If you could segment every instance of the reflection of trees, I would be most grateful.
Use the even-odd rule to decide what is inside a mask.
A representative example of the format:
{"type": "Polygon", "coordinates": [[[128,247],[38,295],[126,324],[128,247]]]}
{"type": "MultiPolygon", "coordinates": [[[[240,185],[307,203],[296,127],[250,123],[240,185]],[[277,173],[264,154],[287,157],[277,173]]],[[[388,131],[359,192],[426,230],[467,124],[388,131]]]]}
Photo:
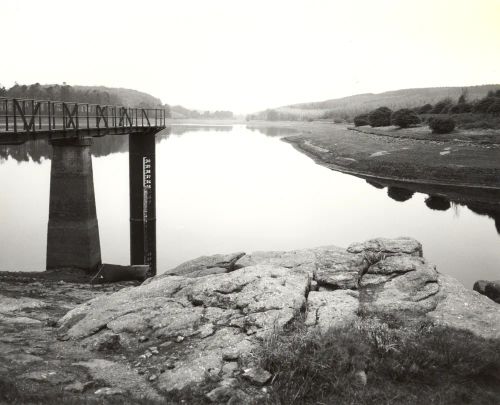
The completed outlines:
{"type": "Polygon", "coordinates": [[[495,223],[496,230],[500,235],[500,204],[487,204],[480,202],[468,202],[464,204],[473,212],[480,215],[485,215],[493,219],[495,223]]]}
{"type": "Polygon", "coordinates": [[[385,186],[382,184],[378,183],[378,182],[366,179],[365,181],[370,185],[378,189],[383,189],[385,186]]]}
{"type": "Polygon", "coordinates": [[[367,179],[363,177],[368,184],[374,187],[379,188],[388,187],[388,196],[396,201],[403,202],[409,200],[415,192],[427,194],[428,196],[425,200],[425,205],[432,210],[446,211],[453,206],[456,210],[458,206],[465,206],[475,214],[487,216],[494,221],[497,232],[500,234],[500,200],[498,191],[483,189],[473,189],[441,186],[429,184],[403,183],[385,179],[373,178],[367,179]]]}
{"type": "Polygon", "coordinates": [[[106,156],[115,153],[123,153],[128,152],[128,136],[118,135],[112,135],[98,138],[94,138],[92,143],[91,150],[92,155],[98,157],[106,156]]]}
{"type": "Polygon", "coordinates": [[[41,139],[25,142],[24,144],[16,145],[0,145],[0,158],[6,159],[10,157],[18,162],[26,162],[30,160],[30,159],[37,163],[41,163],[42,159],[50,159],[50,146],[45,139],[41,139]]]}
{"type": "MultiPolygon", "coordinates": [[[[0,145],[0,157],[6,159],[9,157],[19,162],[28,162],[30,159],[37,163],[41,163],[42,159],[51,159],[51,147],[47,139],[41,140],[31,140],[19,145],[0,145]]],[[[119,153],[128,152],[128,136],[107,136],[100,138],[94,138],[91,148],[92,155],[97,157],[106,156],[113,153],[119,153]]]]}
{"type": "Polygon", "coordinates": [[[171,125],[171,133],[176,135],[180,135],[188,132],[203,131],[229,132],[234,128],[229,125],[210,126],[202,125],[171,125]]]}
{"type": "Polygon", "coordinates": [[[260,127],[247,126],[247,129],[249,129],[253,131],[257,131],[269,136],[283,136],[295,134],[298,132],[297,129],[293,128],[279,127],[260,127]]]}
{"type": "Polygon", "coordinates": [[[425,199],[425,202],[426,206],[433,210],[445,211],[449,209],[451,205],[450,201],[446,198],[441,196],[435,196],[431,195],[425,199]]]}
{"type": "Polygon", "coordinates": [[[411,190],[399,187],[391,186],[392,187],[388,187],[388,196],[394,200],[400,202],[404,202],[408,200],[413,196],[415,192],[411,190]]]}
{"type": "MultiPolygon", "coordinates": [[[[37,163],[41,163],[42,159],[51,159],[51,148],[48,139],[39,139],[35,140],[31,140],[19,145],[0,145],[0,159],[4,159],[11,158],[19,162],[26,162],[32,160],[37,163]]],[[[128,135],[107,135],[102,137],[94,137],[91,148],[91,152],[93,156],[98,157],[107,156],[116,153],[127,153],[129,149],[128,135]]],[[[168,128],[161,131],[156,137],[156,143],[159,143],[168,138],[170,134],[170,129],[168,128]]]]}

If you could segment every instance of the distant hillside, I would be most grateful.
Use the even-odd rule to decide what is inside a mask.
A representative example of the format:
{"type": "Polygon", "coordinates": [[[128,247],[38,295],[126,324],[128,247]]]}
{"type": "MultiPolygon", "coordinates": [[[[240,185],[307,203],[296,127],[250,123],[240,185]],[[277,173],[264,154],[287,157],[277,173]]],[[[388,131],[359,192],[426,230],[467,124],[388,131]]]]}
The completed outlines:
{"type": "Polygon", "coordinates": [[[120,88],[113,88],[102,86],[73,86],[74,90],[79,90],[85,92],[91,92],[95,90],[99,92],[108,93],[112,99],[118,100],[121,105],[133,107],[149,107],[149,108],[161,106],[163,105],[161,100],[149,94],[132,89],[120,88]]]}
{"type": "Polygon", "coordinates": [[[179,105],[175,105],[170,107],[171,111],[171,116],[173,119],[177,119],[190,118],[193,111],[179,105]]]}
{"type": "Polygon", "coordinates": [[[234,114],[230,111],[205,111],[191,110],[179,105],[170,106],[171,118],[176,119],[185,119],[189,118],[200,119],[234,119],[234,114]]]}
{"type": "Polygon", "coordinates": [[[456,101],[465,88],[467,91],[467,97],[470,102],[485,97],[488,91],[500,89],[500,84],[495,85],[487,85],[459,87],[420,88],[391,91],[376,94],[370,93],[355,95],[342,98],[334,99],[318,102],[303,103],[285,106],[257,113],[252,118],[262,118],[269,115],[269,111],[277,111],[279,115],[289,119],[300,119],[330,117],[347,118],[361,113],[365,113],[381,106],[386,106],[392,109],[409,108],[420,106],[428,103],[433,104],[447,97],[449,97],[456,101]]]}
{"type": "Polygon", "coordinates": [[[191,110],[178,105],[171,107],[167,104],[163,104],[161,100],[147,93],[131,89],[100,86],[86,86],[76,85],[72,86],[65,83],[61,84],[44,84],[36,83],[28,85],[15,83],[15,85],[8,89],[0,85],[0,97],[5,97],[72,102],[107,105],[119,105],[129,107],[152,108],[162,107],[170,111],[167,116],[176,119],[196,118],[197,119],[214,119],[221,120],[234,118],[233,112],[224,110],[208,111],[191,110]]]}
{"type": "Polygon", "coordinates": [[[21,84],[17,84],[7,89],[0,85],[0,97],[7,97],[58,101],[88,103],[93,104],[121,105],[129,107],[133,107],[154,108],[162,105],[161,100],[146,93],[130,89],[118,88],[112,88],[101,86],[72,86],[65,83],[61,84],[44,84],[36,83],[28,85],[21,84]]]}

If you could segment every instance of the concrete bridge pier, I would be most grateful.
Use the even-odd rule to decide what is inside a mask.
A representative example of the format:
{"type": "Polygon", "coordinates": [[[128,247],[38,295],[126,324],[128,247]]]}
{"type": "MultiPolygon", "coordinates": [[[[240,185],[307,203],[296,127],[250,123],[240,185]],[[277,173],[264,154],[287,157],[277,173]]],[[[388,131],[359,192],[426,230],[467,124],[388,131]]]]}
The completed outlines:
{"type": "Polygon", "coordinates": [[[130,257],[131,265],[140,265],[145,264],[150,266],[150,271],[149,276],[156,275],[156,206],[155,202],[156,196],[155,171],[155,131],[148,130],[144,132],[129,135],[129,170],[130,192],[130,257]]]}
{"type": "Polygon", "coordinates": [[[49,216],[47,240],[47,269],[66,268],[79,268],[87,270],[95,270],[101,263],[101,255],[98,224],[96,213],[93,179],[92,163],[90,147],[92,142],[92,138],[51,140],[52,150],[49,216]]]}

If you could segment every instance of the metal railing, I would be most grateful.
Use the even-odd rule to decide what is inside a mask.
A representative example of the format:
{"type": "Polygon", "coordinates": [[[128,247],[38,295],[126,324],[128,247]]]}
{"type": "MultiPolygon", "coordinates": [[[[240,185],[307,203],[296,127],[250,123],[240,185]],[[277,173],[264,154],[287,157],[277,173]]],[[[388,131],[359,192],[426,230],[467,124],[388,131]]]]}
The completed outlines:
{"type": "Polygon", "coordinates": [[[65,132],[94,131],[113,129],[119,129],[124,133],[128,129],[134,129],[146,127],[157,128],[165,127],[167,116],[166,110],[158,108],[132,108],[120,106],[103,105],[84,103],[23,99],[12,99],[0,97],[0,134],[4,133],[13,134],[65,132]]]}

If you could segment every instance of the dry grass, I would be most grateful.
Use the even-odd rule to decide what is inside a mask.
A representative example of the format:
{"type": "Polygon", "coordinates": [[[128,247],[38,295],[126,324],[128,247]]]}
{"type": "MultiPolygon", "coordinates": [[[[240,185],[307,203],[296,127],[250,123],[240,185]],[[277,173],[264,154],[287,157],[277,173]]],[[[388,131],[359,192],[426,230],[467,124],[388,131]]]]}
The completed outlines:
{"type": "Polygon", "coordinates": [[[487,341],[469,333],[415,321],[409,326],[396,319],[381,321],[373,319],[367,319],[361,323],[330,331],[326,334],[310,333],[299,323],[284,333],[276,334],[267,340],[260,354],[262,366],[274,374],[270,403],[279,404],[407,404],[500,404],[500,341],[487,341]],[[354,374],[361,370],[365,370],[368,378],[367,386],[360,386],[354,374]]]}

